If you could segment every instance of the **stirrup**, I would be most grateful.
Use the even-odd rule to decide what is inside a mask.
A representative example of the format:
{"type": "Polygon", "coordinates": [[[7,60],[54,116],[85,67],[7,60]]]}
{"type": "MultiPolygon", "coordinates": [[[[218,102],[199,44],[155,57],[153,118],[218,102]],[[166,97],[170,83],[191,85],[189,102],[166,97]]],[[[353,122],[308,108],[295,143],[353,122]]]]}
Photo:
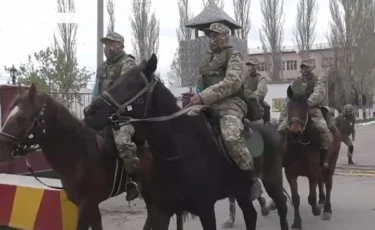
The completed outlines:
{"type": "Polygon", "coordinates": [[[128,177],[130,178],[127,178],[125,186],[125,192],[127,192],[130,187],[131,189],[131,186],[134,186],[137,191],[138,195],[138,198],[142,199],[142,195],[139,188],[138,184],[131,179],[133,178],[128,177]]]}

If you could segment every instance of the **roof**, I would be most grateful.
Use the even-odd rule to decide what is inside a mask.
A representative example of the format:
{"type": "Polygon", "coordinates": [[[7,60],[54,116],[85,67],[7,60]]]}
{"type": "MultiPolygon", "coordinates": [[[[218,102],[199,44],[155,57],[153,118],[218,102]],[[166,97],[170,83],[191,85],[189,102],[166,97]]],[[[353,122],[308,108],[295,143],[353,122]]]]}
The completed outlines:
{"type": "Polygon", "coordinates": [[[204,30],[202,29],[207,28],[213,23],[218,22],[222,23],[226,25],[231,29],[241,29],[242,27],[232,18],[225,12],[215,4],[210,4],[210,5],[206,7],[203,11],[191,20],[185,26],[189,28],[196,28],[200,30],[204,30]]]}

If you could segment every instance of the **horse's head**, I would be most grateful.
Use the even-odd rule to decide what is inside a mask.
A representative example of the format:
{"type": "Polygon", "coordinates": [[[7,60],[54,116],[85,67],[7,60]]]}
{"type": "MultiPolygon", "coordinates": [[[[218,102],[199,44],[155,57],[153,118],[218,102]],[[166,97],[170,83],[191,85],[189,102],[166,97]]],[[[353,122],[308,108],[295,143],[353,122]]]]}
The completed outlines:
{"type": "Polygon", "coordinates": [[[157,58],[155,54],[152,54],[151,58],[132,68],[122,76],[118,78],[110,88],[102,93],[92,101],[92,102],[85,110],[85,122],[88,126],[97,130],[101,130],[112,119],[113,123],[119,115],[130,116],[136,118],[141,118],[146,117],[151,105],[151,95],[157,82],[154,75],[157,68],[157,58]]]}
{"type": "Polygon", "coordinates": [[[43,95],[37,91],[36,87],[33,83],[28,90],[25,89],[19,86],[18,94],[9,107],[9,113],[0,133],[0,156],[2,160],[10,160],[19,156],[28,154],[30,151],[29,146],[35,144],[35,139],[37,139],[43,131],[42,127],[44,122],[43,118],[45,105],[43,95]]]}
{"type": "Polygon", "coordinates": [[[306,128],[308,121],[309,118],[308,113],[309,109],[308,102],[308,94],[304,93],[297,93],[293,92],[292,87],[293,86],[289,86],[287,90],[288,100],[287,110],[288,114],[288,123],[289,131],[293,134],[298,135],[296,134],[301,134],[306,128]]]}

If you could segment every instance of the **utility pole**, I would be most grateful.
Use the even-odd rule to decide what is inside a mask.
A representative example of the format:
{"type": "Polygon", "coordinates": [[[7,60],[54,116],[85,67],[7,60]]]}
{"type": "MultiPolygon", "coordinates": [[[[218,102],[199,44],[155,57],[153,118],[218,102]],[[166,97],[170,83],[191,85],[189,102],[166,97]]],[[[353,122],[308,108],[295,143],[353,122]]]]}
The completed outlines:
{"type": "Polygon", "coordinates": [[[97,0],[98,5],[97,8],[97,66],[99,66],[103,61],[103,46],[101,42],[100,43],[100,38],[103,37],[104,25],[104,15],[103,17],[104,11],[104,5],[103,1],[105,0],[97,0]]]}

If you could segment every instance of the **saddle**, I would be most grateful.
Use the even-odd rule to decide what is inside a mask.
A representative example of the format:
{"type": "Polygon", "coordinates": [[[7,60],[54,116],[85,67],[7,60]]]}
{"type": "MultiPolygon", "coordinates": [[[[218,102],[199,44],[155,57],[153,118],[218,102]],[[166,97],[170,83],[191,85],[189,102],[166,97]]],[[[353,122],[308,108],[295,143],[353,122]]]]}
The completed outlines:
{"type": "MultiPolygon", "coordinates": [[[[224,140],[221,133],[219,118],[212,109],[208,108],[201,109],[201,111],[204,116],[206,120],[207,125],[215,139],[215,141],[224,157],[228,160],[230,164],[234,163],[229,154],[226,148],[224,140]]],[[[253,158],[259,157],[263,154],[264,146],[263,139],[260,132],[256,129],[250,129],[251,122],[245,119],[244,124],[244,130],[242,135],[245,140],[246,145],[252,155],[253,158]]]]}

